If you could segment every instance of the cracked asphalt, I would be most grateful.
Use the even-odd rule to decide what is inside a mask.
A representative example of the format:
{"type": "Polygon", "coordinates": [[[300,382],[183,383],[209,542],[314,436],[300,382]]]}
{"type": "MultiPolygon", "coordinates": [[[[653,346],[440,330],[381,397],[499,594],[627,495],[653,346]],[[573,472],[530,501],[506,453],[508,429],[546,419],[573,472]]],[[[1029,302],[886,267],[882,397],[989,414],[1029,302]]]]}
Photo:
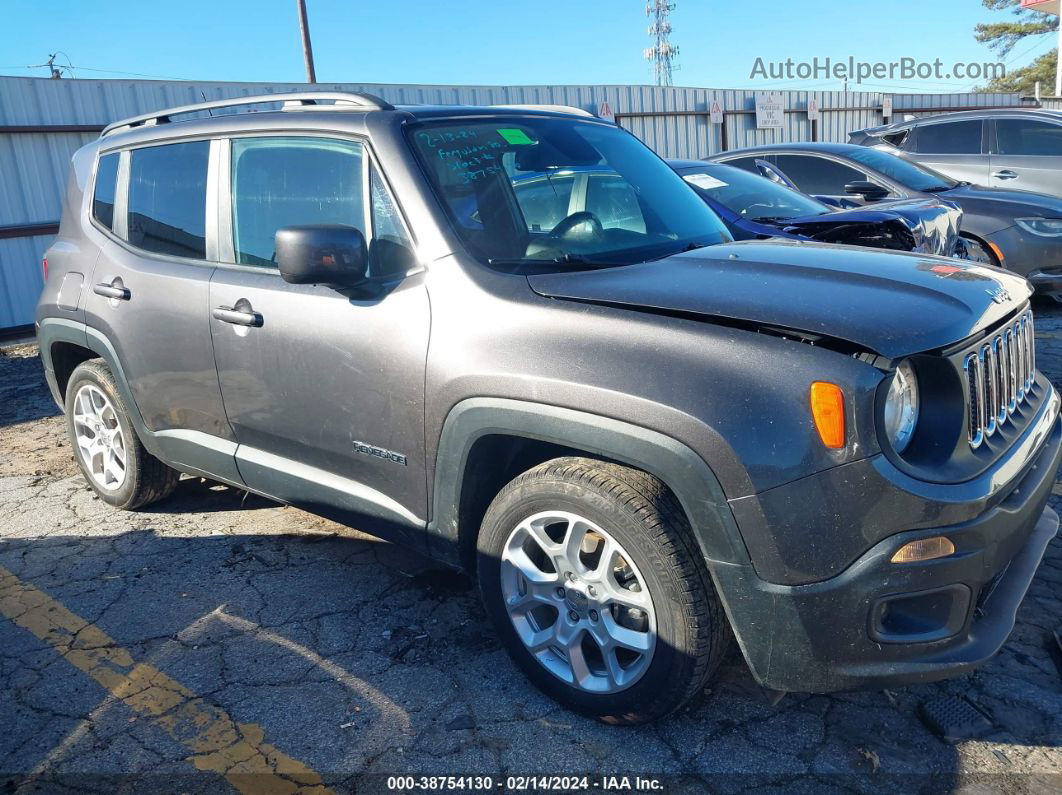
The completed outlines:
{"type": "MultiPolygon", "coordinates": [[[[787,696],[776,705],[755,685],[735,648],[700,704],[655,725],[613,729],[560,709],[526,683],[499,647],[469,582],[412,553],[314,516],[199,479],[184,479],[173,497],[141,513],[116,513],[94,497],[73,464],[63,422],[47,392],[35,346],[23,344],[0,351],[0,791],[347,791],[386,786],[385,774],[654,774],[675,790],[879,791],[884,785],[924,791],[1059,791],[1062,787],[1062,677],[1045,644],[1049,630],[1062,630],[1062,538],[1053,541],[1004,650],[979,672],[950,682],[881,692],[787,696]],[[987,736],[950,746],[937,739],[918,718],[921,702],[942,695],[965,697],[992,723],[987,736]]],[[[1038,304],[1038,366],[1062,387],[1062,307],[1038,304]]],[[[1062,511],[1062,484],[1051,502],[1062,511]]]]}

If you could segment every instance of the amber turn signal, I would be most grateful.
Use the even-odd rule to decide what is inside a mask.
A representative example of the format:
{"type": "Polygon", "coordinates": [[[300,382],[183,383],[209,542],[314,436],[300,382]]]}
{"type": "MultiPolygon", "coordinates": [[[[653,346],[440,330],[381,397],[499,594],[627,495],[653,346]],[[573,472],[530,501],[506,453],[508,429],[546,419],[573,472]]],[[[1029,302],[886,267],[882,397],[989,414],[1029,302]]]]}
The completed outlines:
{"type": "Polygon", "coordinates": [[[992,251],[995,255],[1000,266],[1003,267],[1005,260],[1004,254],[1000,248],[993,242],[989,241],[988,244],[992,251]]]}
{"type": "Polygon", "coordinates": [[[845,447],[845,416],[843,391],[835,384],[819,381],[811,383],[810,394],[810,406],[816,428],[824,445],[828,448],[837,449],[845,447]]]}
{"type": "Polygon", "coordinates": [[[910,542],[899,549],[891,558],[891,563],[907,563],[922,562],[952,555],[955,551],[955,546],[951,540],[943,536],[939,536],[910,542]]]}

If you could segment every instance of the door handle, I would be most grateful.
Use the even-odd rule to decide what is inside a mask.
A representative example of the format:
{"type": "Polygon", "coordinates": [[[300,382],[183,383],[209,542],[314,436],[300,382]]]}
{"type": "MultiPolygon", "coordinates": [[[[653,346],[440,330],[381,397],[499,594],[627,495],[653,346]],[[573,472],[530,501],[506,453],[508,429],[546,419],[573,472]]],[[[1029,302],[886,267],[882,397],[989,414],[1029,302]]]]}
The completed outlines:
{"type": "Polygon", "coordinates": [[[95,294],[111,299],[118,300],[130,300],[131,296],[129,289],[123,286],[119,286],[112,284],[100,283],[93,286],[93,290],[95,294]]]}
{"type": "Polygon", "coordinates": [[[999,170],[1001,171],[992,172],[991,177],[1006,180],[1015,179],[1020,175],[1010,170],[999,170]]]}
{"type": "Polygon", "coordinates": [[[222,306],[212,310],[212,317],[223,322],[235,325],[253,327],[258,327],[262,325],[263,319],[260,314],[252,311],[243,311],[229,307],[222,306]]]}

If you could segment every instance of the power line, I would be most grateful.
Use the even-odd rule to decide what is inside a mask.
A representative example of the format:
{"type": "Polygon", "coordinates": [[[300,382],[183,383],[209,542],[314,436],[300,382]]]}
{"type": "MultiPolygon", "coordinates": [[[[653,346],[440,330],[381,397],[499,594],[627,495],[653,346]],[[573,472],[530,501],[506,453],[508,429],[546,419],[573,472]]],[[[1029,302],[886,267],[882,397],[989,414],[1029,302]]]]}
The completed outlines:
{"type": "Polygon", "coordinates": [[[111,70],[80,66],[75,66],[71,65],[69,68],[81,71],[88,71],[102,73],[125,75],[154,79],[188,81],[192,78],[167,76],[115,70],[111,70]]]}
{"type": "MultiPolygon", "coordinates": [[[[81,66],[74,66],[68,59],[68,64],[64,67],[58,67],[61,69],[67,69],[71,71],[83,71],[139,77],[151,79],[156,79],[182,81],[188,81],[192,78],[179,77],[141,73],[81,66]]],[[[55,68],[53,64],[47,62],[34,65],[12,65],[0,66],[0,69],[24,69],[55,68]]],[[[60,52],[55,55],[64,54],[60,52]]]]}

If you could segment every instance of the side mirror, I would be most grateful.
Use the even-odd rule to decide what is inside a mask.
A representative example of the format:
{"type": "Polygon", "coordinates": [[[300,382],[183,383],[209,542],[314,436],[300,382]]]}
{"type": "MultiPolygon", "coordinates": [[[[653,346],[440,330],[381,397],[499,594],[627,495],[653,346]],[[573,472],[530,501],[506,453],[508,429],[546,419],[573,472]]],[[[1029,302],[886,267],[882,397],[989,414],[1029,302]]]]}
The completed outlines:
{"type": "Polygon", "coordinates": [[[282,227],[276,231],[275,244],[277,262],[282,278],[291,284],[320,284],[339,288],[356,286],[368,280],[368,251],[365,238],[361,231],[349,226],[339,225],[307,225],[282,227]]]}
{"type": "Polygon", "coordinates": [[[862,196],[866,201],[875,201],[886,198],[889,194],[888,190],[881,186],[873,182],[860,180],[847,183],[844,188],[846,194],[862,196]]]}

